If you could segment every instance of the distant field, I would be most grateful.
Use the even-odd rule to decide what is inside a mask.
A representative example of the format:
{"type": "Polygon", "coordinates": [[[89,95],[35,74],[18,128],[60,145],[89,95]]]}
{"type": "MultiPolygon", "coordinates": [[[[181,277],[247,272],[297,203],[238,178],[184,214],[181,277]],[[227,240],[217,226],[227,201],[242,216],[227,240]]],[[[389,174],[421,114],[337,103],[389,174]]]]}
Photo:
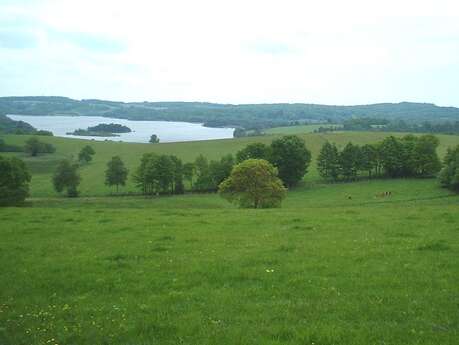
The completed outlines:
{"type": "Polygon", "coordinates": [[[323,185],[313,184],[291,191],[281,209],[261,210],[243,210],[235,208],[214,194],[162,197],[150,199],[126,197],[114,198],[36,199],[26,208],[5,208],[0,210],[0,344],[194,344],[198,345],[215,344],[321,344],[360,345],[377,344],[456,345],[459,333],[458,295],[459,277],[459,198],[440,188],[434,179],[416,180],[385,180],[323,185]],[[391,198],[374,198],[380,191],[393,191],[391,198]]]}
{"type": "Polygon", "coordinates": [[[340,125],[326,124],[318,124],[316,125],[300,125],[296,126],[278,127],[272,128],[265,130],[265,133],[270,134],[298,134],[311,133],[315,130],[321,127],[331,128],[332,127],[340,127],[340,125]]]}
{"type": "MultiPolygon", "coordinates": [[[[33,175],[31,190],[32,196],[38,197],[55,196],[51,182],[51,176],[59,160],[63,158],[76,157],[80,149],[85,145],[89,144],[94,147],[96,154],[93,161],[81,169],[82,181],[80,188],[83,196],[100,196],[110,194],[110,189],[104,185],[104,171],[108,160],[115,155],[119,155],[125,162],[132,173],[138,165],[142,154],[148,152],[158,152],[176,155],[185,161],[193,161],[198,154],[202,153],[209,159],[216,159],[227,153],[234,153],[252,142],[260,142],[269,143],[279,135],[231,139],[175,143],[153,144],[143,144],[112,142],[102,142],[54,137],[41,137],[41,140],[52,143],[56,146],[56,154],[44,155],[33,158],[22,153],[18,155],[27,162],[33,175]]],[[[305,141],[308,148],[312,151],[313,161],[310,171],[306,176],[305,181],[317,180],[318,176],[315,166],[315,160],[323,143],[327,140],[337,143],[341,148],[349,141],[360,144],[377,142],[391,133],[355,132],[333,132],[331,133],[319,134],[311,133],[299,134],[305,141]]],[[[447,147],[459,144],[459,136],[438,135],[441,143],[439,154],[443,156],[447,147]]],[[[2,136],[8,144],[22,145],[29,136],[11,136],[2,136]]],[[[131,178],[123,191],[136,191],[131,178]]],[[[393,135],[402,135],[398,133],[393,135]]]]}

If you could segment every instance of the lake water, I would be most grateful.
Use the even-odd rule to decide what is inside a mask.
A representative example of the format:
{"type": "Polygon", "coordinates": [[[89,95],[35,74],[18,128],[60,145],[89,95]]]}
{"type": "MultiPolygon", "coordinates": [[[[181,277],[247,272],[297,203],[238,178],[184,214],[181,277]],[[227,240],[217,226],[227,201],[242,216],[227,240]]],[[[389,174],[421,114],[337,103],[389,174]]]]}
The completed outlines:
{"type": "Polygon", "coordinates": [[[205,127],[201,124],[182,122],[154,121],[134,121],[122,119],[92,116],[37,116],[15,115],[7,115],[11,119],[28,123],[37,129],[52,131],[55,136],[97,140],[102,141],[106,139],[116,141],[145,143],[149,141],[151,135],[156,134],[159,138],[161,142],[174,142],[233,138],[233,128],[213,128],[205,127]],[[114,123],[124,125],[130,128],[133,131],[129,133],[121,133],[116,137],[100,137],[67,135],[66,133],[71,132],[77,129],[86,129],[91,126],[94,126],[101,123],[114,123]]]}

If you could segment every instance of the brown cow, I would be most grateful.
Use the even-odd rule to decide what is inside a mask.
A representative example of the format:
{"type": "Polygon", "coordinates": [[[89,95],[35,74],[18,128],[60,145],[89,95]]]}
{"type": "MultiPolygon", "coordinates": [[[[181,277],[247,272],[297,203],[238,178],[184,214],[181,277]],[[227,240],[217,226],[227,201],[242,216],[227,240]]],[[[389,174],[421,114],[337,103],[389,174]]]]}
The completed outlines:
{"type": "Polygon", "coordinates": [[[383,192],[375,194],[376,199],[378,197],[388,197],[392,195],[392,192],[390,191],[387,191],[383,192]]]}

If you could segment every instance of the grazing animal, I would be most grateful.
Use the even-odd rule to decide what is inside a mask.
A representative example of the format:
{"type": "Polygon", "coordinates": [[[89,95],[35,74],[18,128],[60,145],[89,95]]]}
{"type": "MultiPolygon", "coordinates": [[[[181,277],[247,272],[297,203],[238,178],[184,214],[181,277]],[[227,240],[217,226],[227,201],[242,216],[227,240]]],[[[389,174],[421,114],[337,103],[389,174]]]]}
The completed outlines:
{"type": "Polygon", "coordinates": [[[376,199],[378,197],[388,197],[392,195],[392,192],[390,191],[387,191],[383,192],[375,194],[376,199]]]}

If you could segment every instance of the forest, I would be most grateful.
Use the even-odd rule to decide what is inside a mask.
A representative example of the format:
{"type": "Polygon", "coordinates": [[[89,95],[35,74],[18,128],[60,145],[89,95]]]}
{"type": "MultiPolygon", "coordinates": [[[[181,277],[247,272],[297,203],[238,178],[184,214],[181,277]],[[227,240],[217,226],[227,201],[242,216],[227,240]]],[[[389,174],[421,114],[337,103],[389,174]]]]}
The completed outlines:
{"type": "Polygon", "coordinates": [[[137,120],[152,120],[181,121],[202,123],[210,127],[237,127],[247,129],[267,128],[309,123],[340,123],[356,117],[383,118],[389,120],[403,120],[409,123],[420,123],[427,120],[434,123],[459,120],[459,109],[452,107],[442,107],[427,103],[413,103],[407,102],[349,106],[340,106],[298,103],[294,104],[285,103],[273,104],[221,104],[202,102],[116,102],[90,99],[86,100],[76,100],[64,97],[37,97],[0,97],[0,114],[35,115],[66,115],[99,116],[137,120]]]}

